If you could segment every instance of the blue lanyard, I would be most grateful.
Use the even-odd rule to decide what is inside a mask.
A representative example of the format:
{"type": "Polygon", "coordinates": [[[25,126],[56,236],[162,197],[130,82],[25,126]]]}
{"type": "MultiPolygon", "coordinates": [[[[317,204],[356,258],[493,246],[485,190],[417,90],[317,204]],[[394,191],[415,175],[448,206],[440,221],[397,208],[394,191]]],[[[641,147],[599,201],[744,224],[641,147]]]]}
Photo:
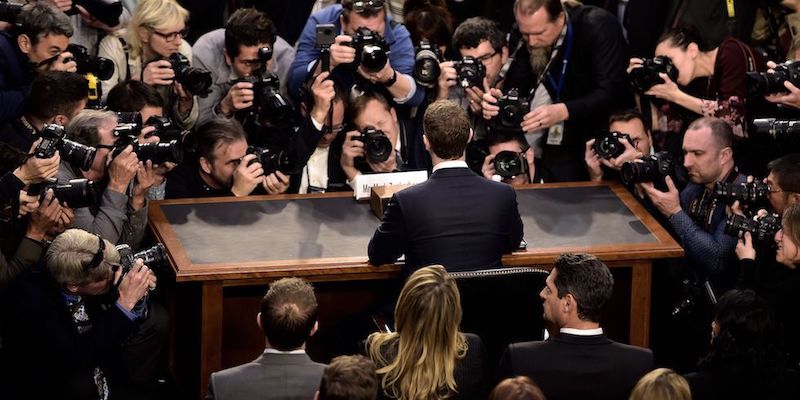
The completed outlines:
{"type": "Polygon", "coordinates": [[[560,101],[560,95],[564,85],[569,58],[571,53],[573,38],[573,29],[569,17],[565,12],[565,17],[567,21],[567,28],[565,37],[564,50],[558,84],[554,80],[551,73],[548,72],[547,76],[551,84],[555,89],[556,93],[556,102],[560,101]]]}

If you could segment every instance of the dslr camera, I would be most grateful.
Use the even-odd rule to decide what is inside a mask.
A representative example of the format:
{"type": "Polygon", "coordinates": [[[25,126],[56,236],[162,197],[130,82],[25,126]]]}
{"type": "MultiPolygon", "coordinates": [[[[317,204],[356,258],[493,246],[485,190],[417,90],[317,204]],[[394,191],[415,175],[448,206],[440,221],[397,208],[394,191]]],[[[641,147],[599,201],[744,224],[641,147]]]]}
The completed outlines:
{"type": "Polygon", "coordinates": [[[248,166],[256,162],[260,163],[264,171],[264,175],[268,175],[278,171],[286,175],[296,174],[302,166],[294,153],[282,150],[280,151],[275,151],[269,148],[263,147],[249,146],[247,150],[247,154],[255,154],[257,157],[249,162],[248,166]]]}
{"type": "MultiPolygon", "coordinates": [[[[163,265],[167,259],[165,249],[162,243],[158,243],[150,248],[134,253],[128,244],[123,244],[115,246],[120,256],[121,272],[119,279],[115,285],[116,289],[125,277],[130,272],[134,265],[136,259],[142,259],[144,264],[148,266],[151,270],[158,266],[163,265]]],[[[147,305],[150,296],[146,293],[144,297],[138,301],[134,308],[137,309],[141,308],[143,313],[142,318],[146,318],[150,315],[147,305]]]]}
{"type": "Polygon", "coordinates": [[[486,75],[486,69],[482,62],[470,56],[466,56],[459,61],[454,61],[453,65],[457,72],[457,82],[459,86],[465,89],[475,86],[481,88],[483,87],[483,81],[486,75]]]}
{"type": "Polygon", "coordinates": [[[779,143],[800,143],[800,120],[792,120],[769,118],[758,118],[753,121],[755,128],[756,134],[761,135],[768,135],[773,138],[773,140],[779,143]]]}
{"type": "Polygon", "coordinates": [[[78,143],[71,140],[65,139],[66,133],[64,127],[56,124],[47,124],[40,133],[42,141],[37,147],[34,152],[34,157],[45,159],[50,158],[54,155],[56,151],[59,151],[62,159],[74,166],[78,167],[82,170],[87,171],[91,168],[96,152],[95,148],[78,143]]]}
{"type": "Polygon", "coordinates": [[[19,4],[3,2],[0,2],[0,21],[15,23],[17,19],[17,17],[20,13],[24,4],[19,4]]]}
{"type": "Polygon", "coordinates": [[[72,8],[66,11],[66,15],[77,15],[79,12],[76,6],[79,5],[86,9],[87,12],[93,17],[110,27],[114,27],[120,24],[119,19],[123,11],[123,7],[121,1],[117,0],[74,0],[72,8]]]}
{"type": "Polygon", "coordinates": [[[637,93],[642,94],[650,89],[654,85],[665,83],[658,73],[666,73],[672,81],[676,81],[679,72],[669,57],[663,56],[657,56],[651,59],[644,59],[641,67],[632,69],[630,73],[630,78],[632,87],[637,93]]]}
{"type": "Polygon", "coordinates": [[[27,193],[32,196],[39,196],[39,201],[42,202],[46,194],[47,190],[52,189],[55,197],[61,205],[65,204],[71,208],[80,208],[98,205],[99,193],[94,181],[86,179],[74,179],[70,180],[66,183],[59,184],[55,177],[50,180],[29,186],[27,193]]]}
{"type": "Polygon", "coordinates": [[[504,178],[511,178],[529,172],[529,166],[524,152],[520,153],[509,151],[501,151],[495,156],[493,164],[497,174],[504,178]]]}
{"type": "Polygon", "coordinates": [[[110,79],[114,72],[115,68],[113,62],[107,58],[92,56],[88,51],[86,47],[76,44],[69,44],[66,51],[72,54],[72,59],[77,63],[77,73],[84,75],[86,74],[90,74],[94,75],[101,80],[106,80],[110,79]]]}
{"type": "Polygon", "coordinates": [[[760,97],[772,94],[789,92],[784,85],[784,82],[788,81],[796,86],[800,86],[800,62],[791,60],[778,65],[773,70],[773,72],[747,72],[748,90],[749,97],[760,97]]]}
{"type": "Polygon", "coordinates": [[[149,143],[140,143],[137,139],[138,132],[132,135],[128,134],[120,135],[114,145],[113,153],[113,157],[118,156],[129,145],[131,145],[139,160],[143,162],[150,160],[153,165],[158,165],[168,162],[179,164],[183,161],[184,153],[181,143],[177,140],[172,140],[163,142],[149,143]]]}
{"type": "Polygon", "coordinates": [[[754,180],[753,182],[734,183],[722,182],[716,182],[714,189],[714,195],[719,199],[723,200],[727,203],[731,204],[736,201],[747,204],[762,203],[766,201],[769,191],[769,186],[761,181],[754,180]]]}
{"type": "Polygon", "coordinates": [[[624,163],[621,168],[621,179],[623,183],[628,184],[647,182],[652,182],[655,188],[663,192],[668,191],[668,187],[665,181],[665,179],[673,169],[673,162],[667,151],[641,157],[638,161],[624,163]]]}
{"type": "Polygon", "coordinates": [[[781,218],[779,214],[772,213],[756,220],[740,215],[733,214],[727,218],[724,232],[731,236],[742,238],[745,232],[750,232],[754,241],[761,242],[770,242],[781,228],[781,218]]]}
{"type": "Polygon", "coordinates": [[[391,142],[384,132],[371,126],[367,126],[359,131],[361,135],[352,137],[352,140],[362,141],[364,143],[366,158],[370,163],[380,163],[386,161],[393,153],[393,148],[391,142]]]}
{"type": "Polygon", "coordinates": [[[258,50],[258,57],[261,63],[261,67],[255,74],[235,80],[231,81],[231,85],[241,82],[248,82],[253,84],[254,99],[251,112],[257,119],[259,124],[264,125],[270,124],[283,127],[292,125],[295,115],[295,110],[280,92],[280,82],[278,76],[266,70],[267,63],[272,58],[272,50],[267,47],[263,47],[258,50]]]}
{"type": "Polygon", "coordinates": [[[609,159],[618,157],[624,153],[625,149],[624,145],[619,140],[626,140],[633,146],[634,144],[630,136],[627,134],[616,131],[604,131],[597,136],[593,147],[596,153],[602,158],[609,159]]]}
{"type": "Polygon", "coordinates": [[[342,44],[352,47],[356,50],[355,64],[360,65],[366,70],[370,72],[378,72],[385,66],[388,61],[388,56],[390,52],[389,47],[381,35],[367,28],[360,27],[351,35],[352,41],[342,44]]]}
{"type": "Polygon", "coordinates": [[[212,84],[212,76],[210,72],[204,69],[192,67],[188,59],[183,55],[177,52],[170,55],[167,60],[171,63],[171,67],[175,74],[175,80],[181,84],[190,94],[202,97],[206,97],[210,92],[210,88],[212,84]]]}
{"type": "Polygon", "coordinates": [[[439,65],[442,58],[438,47],[427,40],[422,40],[415,53],[415,59],[413,71],[414,78],[419,85],[428,88],[433,88],[439,78],[441,71],[439,65]]]}
{"type": "Polygon", "coordinates": [[[499,113],[496,118],[499,123],[498,128],[521,130],[520,125],[524,116],[530,109],[530,103],[528,99],[520,97],[518,88],[512,88],[503,96],[498,101],[499,113]]]}

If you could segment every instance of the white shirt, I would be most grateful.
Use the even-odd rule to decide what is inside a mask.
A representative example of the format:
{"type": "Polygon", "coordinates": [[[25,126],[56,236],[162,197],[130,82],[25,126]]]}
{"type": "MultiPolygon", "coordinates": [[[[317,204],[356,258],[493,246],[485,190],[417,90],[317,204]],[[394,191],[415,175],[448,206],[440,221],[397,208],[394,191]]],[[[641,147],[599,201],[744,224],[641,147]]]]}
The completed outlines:
{"type": "Polygon", "coordinates": [[[436,172],[438,170],[448,168],[468,168],[467,163],[463,160],[450,160],[444,161],[439,163],[433,167],[432,172],[436,172]]]}
{"type": "Polygon", "coordinates": [[[298,193],[303,194],[308,193],[309,186],[313,186],[319,188],[327,188],[328,182],[328,167],[329,147],[317,147],[314,152],[310,157],[302,172],[301,182],[298,193]]]}
{"type": "Polygon", "coordinates": [[[561,328],[559,332],[577,336],[594,336],[603,334],[603,328],[589,329],[583,329],[565,328],[561,328]]]}
{"type": "Polygon", "coordinates": [[[306,354],[306,351],[303,349],[299,349],[288,351],[280,351],[273,348],[267,348],[264,350],[264,354],[306,354]]]}

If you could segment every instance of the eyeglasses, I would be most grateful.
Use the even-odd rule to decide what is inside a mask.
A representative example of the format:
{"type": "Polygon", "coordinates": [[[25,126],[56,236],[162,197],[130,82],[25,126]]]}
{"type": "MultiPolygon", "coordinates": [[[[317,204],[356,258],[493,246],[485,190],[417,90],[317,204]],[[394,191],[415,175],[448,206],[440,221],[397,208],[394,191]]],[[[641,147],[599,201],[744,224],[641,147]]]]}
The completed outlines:
{"type": "Polygon", "coordinates": [[[167,33],[163,33],[158,31],[154,29],[150,29],[153,33],[163,38],[166,42],[171,42],[176,40],[180,35],[181,39],[187,36],[189,31],[188,27],[183,29],[184,30],[173,32],[167,33]]]}
{"type": "Polygon", "coordinates": [[[484,65],[493,57],[498,54],[498,51],[491,52],[493,53],[482,55],[484,56],[476,57],[475,59],[482,62],[484,65]]]}
{"type": "Polygon", "coordinates": [[[356,0],[351,3],[350,8],[357,13],[362,13],[366,11],[378,11],[384,7],[384,0],[356,0]]]}
{"type": "Polygon", "coordinates": [[[84,266],[84,271],[89,271],[98,267],[104,260],[104,256],[105,244],[103,239],[99,236],[97,236],[99,243],[97,252],[93,256],[89,264],[84,266]]]}

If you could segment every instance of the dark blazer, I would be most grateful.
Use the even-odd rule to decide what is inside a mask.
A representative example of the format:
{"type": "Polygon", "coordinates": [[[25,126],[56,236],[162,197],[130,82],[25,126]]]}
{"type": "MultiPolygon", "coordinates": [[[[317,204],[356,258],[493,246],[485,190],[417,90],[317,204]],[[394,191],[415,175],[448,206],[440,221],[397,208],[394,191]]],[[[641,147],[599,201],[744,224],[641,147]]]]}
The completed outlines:
{"type": "Polygon", "coordinates": [[[387,205],[383,220],[369,244],[369,260],[374,265],[392,263],[402,254],[406,255],[405,265],[412,270],[426,265],[440,264],[452,271],[500,267],[502,254],[510,252],[518,247],[522,238],[523,226],[517,207],[515,190],[510,185],[494,182],[478,176],[468,168],[446,168],[434,172],[427,181],[416,185],[395,194],[387,205]]]}
{"type": "Polygon", "coordinates": [[[622,400],[627,399],[638,380],[654,367],[652,350],[616,343],[604,335],[580,336],[562,333],[546,341],[510,344],[501,358],[498,374],[500,378],[522,375],[530,377],[538,384],[549,400],[569,399],[622,400]]]}
{"type": "Polygon", "coordinates": [[[30,84],[35,74],[27,64],[27,58],[20,50],[15,37],[13,37],[5,31],[0,34],[0,123],[4,123],[20,116],[23,112],[25,100],[30,88],[30,84]]]}
{"type": "Polygon", "coordinates": [[[211,374],[206,399],[216,399],[223,400],[227,399],[244,400],[250,399],[303,400],[313,399],[321,380],[325,365],[313,361],[305,354],[279,354],[263,353],[260,357],[249,363],[220,371],[211,374]]]}

